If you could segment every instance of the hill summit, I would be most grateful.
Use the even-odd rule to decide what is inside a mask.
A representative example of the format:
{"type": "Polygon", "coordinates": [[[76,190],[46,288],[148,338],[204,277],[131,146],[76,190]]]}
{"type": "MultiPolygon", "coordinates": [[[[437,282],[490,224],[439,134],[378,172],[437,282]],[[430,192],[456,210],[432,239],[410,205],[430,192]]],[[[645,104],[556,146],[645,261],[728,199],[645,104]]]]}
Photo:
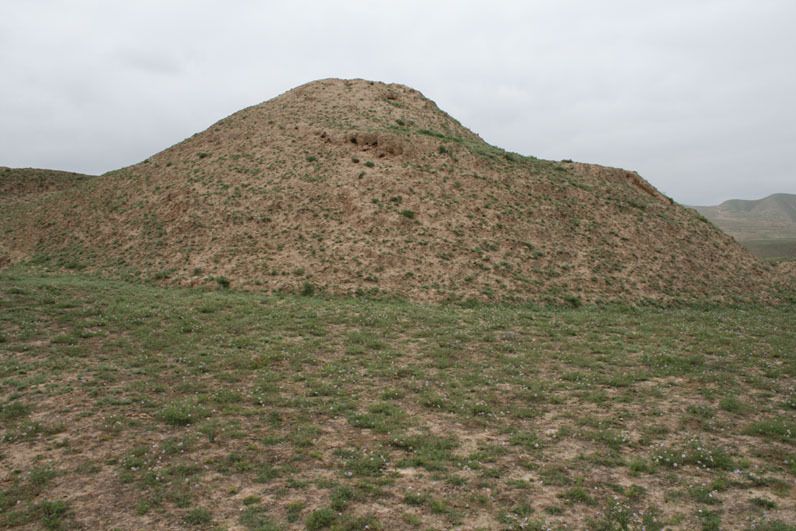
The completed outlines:
{"type": "Polygon", "coordinates": [[[0,213],[7,255],[14,261],[29,259],[42,263],[148,277],[188,285],[220,282],[244,289],[392,294],[418,300],[482,299],[499,300],[727,300],[768,297],[774,284],[772,270],[695,213],[674,203],[634,172],[580,163],[546,161],[510,153],[487,144],[413,88],[362,80],[326,79],[300,86],[264,103],[237,112],[188,139],[140,163],[43,195],[37,202],[0,213]]]}

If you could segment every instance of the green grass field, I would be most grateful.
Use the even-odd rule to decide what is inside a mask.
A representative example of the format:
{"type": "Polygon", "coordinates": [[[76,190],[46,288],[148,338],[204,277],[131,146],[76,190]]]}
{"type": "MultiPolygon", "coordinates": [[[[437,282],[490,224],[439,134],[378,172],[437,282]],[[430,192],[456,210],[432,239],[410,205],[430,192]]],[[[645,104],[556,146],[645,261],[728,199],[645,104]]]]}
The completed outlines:
{"type": "Polygon", "coordinates": [[[0,273],[0,527],[111,529],[197,528],[224,529],[478,529],[795,529],[796,512],[796,306],[701,308],[451,306],[315,296],[264,296],[248,293],[175,289],[18,269],[0,273]]]}

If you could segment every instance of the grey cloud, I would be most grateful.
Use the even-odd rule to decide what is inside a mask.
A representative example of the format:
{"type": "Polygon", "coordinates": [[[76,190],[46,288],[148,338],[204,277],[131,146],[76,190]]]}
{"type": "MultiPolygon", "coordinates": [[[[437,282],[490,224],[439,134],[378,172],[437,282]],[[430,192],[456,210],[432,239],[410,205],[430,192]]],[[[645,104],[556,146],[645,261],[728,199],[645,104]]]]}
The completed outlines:
{"type": "Polygon", "coordinates": [[[135,69],[141,70],[147,73],[171,75],[177,75],[183,70],[182,66],[176,58],[168,55],[163,50],[151,49],[146,50],[142,49],[128,49],[117,50],[110,61],[118,60],[122,67],[129,67],[135,69]]]}
{"type": "Polygon", "coordinates": [[[685,203],[712,203],[731,197],[755,197],[778,191],[796,192],[796,168],[791,152],[796,142],[796,71],[791,63],[796,37],[790,26],[796,15],[796,4],[783,0],[721,0],[642,2],[632,0],[443,1],[295,2],[214,1],[128,2],[77,0],[71,2],[7,0],[0,18],[0,73],[0,164],[101,172],[141,160],[241,108],[268,99],[296,85],[323,77],[360,77],[408,84],[417,88],[488,141],[511,150],[548,158],[572,158],[636,169],[666,193],[685,203]]]}

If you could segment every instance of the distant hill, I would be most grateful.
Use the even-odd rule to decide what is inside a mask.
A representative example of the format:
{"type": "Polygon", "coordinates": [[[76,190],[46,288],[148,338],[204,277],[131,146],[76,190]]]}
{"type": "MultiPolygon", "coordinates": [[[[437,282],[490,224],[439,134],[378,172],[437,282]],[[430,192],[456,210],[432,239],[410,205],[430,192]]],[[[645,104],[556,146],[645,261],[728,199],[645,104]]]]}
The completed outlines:
{"type": "Polygon", "coordinates": [[[239,111],[186,140],[142,162],[38,198],[34,204],[0,210],[0,225],[11,262],[30,259],[43,263],[143,277],[183,285],[231,285],[236,288],[265,291],[323,291],[341,294],[386,294],[422,300],[606,301],[767,299],[775,292],[775,272],[694,212],[669,200],[635,172],[580,163],[547,161],[511,153],[488,144],[417,91],[406,86],[359,80],[328,79],[303,85],[267,102],[239,111]]]}
{"type": "Polygon", "coordinates": [[[758,200],[743,200],[735,199],[726,201],[717,206],[700,206],[694,207],[697,211],[759,256],[768,257],[796,258],[796,194],[777,193],[758,200]]]}

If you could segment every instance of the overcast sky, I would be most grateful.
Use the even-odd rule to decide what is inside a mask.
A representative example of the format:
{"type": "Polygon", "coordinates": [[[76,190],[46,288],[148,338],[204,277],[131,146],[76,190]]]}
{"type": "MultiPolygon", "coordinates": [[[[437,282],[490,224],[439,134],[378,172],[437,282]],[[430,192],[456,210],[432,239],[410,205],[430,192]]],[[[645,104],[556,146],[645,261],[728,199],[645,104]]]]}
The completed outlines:
{"type": "Polygon", "coordinates": [[[407,84],[419,90],[490,143],[520,153],[553,159],[567,158],[635,169],[665,193],[686,204],[713,204],[729,198],[758,198],[774,192],[796,192],[796,3],[792,0],[685,0],[373,1],[136,0],[1,0],[0,5],[0,166],[42,167],[99,173],[140,161],[241,108],[267,100],[299,84],[325,77],[363,78],[407,84]]]}

